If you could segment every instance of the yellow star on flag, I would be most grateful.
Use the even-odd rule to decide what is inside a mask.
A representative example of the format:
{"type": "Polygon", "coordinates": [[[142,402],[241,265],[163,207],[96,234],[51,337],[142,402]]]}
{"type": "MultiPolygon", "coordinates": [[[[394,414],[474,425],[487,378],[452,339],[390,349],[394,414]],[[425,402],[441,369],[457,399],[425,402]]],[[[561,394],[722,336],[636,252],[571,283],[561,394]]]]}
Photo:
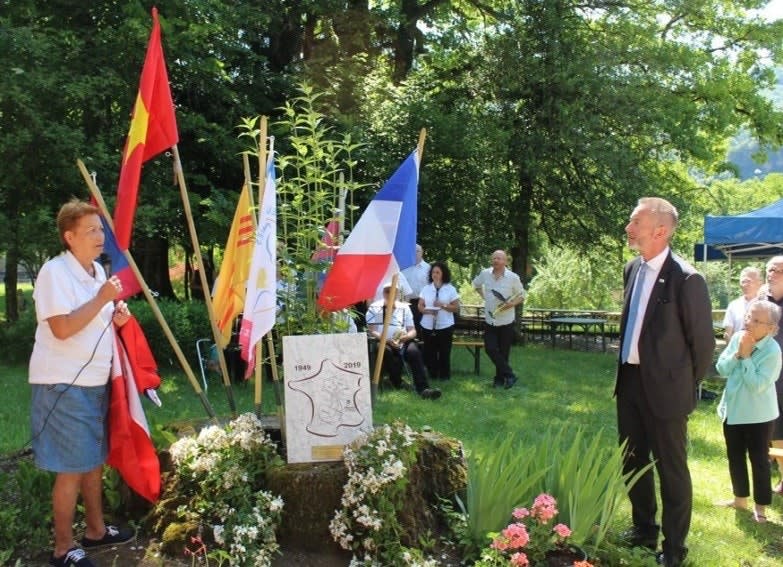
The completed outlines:
{"type": "Polygon", "coordinates": [[[130,128],[128,136],[126,153],[124,159],[125,163],[138,145],[143,145],[146,143],[149,120],[149,113],[145,105],[140,92],[139,92],[135,103],[132,122],[130,128]]]}

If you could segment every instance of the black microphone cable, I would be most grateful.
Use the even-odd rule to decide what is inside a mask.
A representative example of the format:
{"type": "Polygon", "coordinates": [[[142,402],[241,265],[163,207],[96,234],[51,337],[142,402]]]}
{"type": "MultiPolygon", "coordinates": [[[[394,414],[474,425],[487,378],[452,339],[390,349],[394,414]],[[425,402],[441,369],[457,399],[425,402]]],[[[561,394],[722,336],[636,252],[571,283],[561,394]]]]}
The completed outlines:
{"type": "Polygon", "coordinates": [[[61,392],[60,392],[46,416],[43,424],[39,432],[32,436],[22,447],[19,452],[23,451],[28,446],[43,433],[51,415],[54,411],[60,399],[75,383],[78,378],[87,366],[92,362],[103,337],[113,322],[113,313],[107,324],[102,331],[92,351],[88,360],[83,364],[74,377],[61,392]]]}

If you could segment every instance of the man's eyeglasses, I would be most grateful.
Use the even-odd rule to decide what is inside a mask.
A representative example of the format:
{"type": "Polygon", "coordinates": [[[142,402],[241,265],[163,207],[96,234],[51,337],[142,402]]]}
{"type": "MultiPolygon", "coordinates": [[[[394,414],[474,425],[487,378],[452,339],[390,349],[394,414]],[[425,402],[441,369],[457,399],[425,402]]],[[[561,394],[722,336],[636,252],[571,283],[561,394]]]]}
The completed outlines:
{"type": "Polygon", "coordinates": [[[783,274],[783,267],[775,268],[770,267],[766,269],[767,274],[783,274]]]}

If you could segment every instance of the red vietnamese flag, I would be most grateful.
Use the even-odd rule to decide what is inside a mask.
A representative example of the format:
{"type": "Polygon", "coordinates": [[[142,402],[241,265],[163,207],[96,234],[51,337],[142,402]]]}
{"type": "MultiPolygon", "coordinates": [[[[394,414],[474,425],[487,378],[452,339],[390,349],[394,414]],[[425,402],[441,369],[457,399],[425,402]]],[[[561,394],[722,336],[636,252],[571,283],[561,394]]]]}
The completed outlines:
{"type": "Polygon", "coordinates": [[[178,143],[178,134],[173,104],[160,37],[160,28],[157,15],[157,9],[152,7],[153,24],[132,117],[129,133],[124,150],[114,214],[115,233],[120,250],[125,250],[129,247],[136,206],[142,163],[178,143]]]}

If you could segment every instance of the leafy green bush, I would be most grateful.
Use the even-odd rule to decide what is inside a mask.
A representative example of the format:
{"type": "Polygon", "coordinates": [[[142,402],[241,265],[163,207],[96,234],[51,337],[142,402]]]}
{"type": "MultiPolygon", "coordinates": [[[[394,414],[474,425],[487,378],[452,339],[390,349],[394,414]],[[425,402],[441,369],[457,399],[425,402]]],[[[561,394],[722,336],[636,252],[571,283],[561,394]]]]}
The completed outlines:
{"type": "Polygon", "coordinates": [[[529,307],[560,309],[583,309],[619,311],[622,300],[622,273],[623,261],[619,258],[606,253],[605,250],[593,250],[587,253],[582,253],[574,249],[549,247],[541,258],[533,261],[535,274],[528,287],[529,294],[525,304],[529,307]]]}
{"type": "Polygon", "coordinates": [[[18,461],[17,469],[8,472],[0,472],[0,547],[0,564],[9,565],[11,557],[24,558],[26,552],[36,551],[48,547],[50,538],[51,516],[51,501],[47,496],[51,493],[54,475],[37,469],[31,461],[22,459],[18,461]]]}
{"type": "MultiPolygon", "coordinates": [[[[198,368],[198,360],[195,345],[197,338],[212,337],[212,332],[207,313],[206,305],[201,301],[177,301],[162,299],[157,302],[160,311],[192,368],[198,368]]],[[[162,368],[172,368],[179,367],[179,362],[170,343],[149,304],[144,300],[137,299],[129,301],[129,308],[138,320],[143,329],[158,364],[162,368]]]]}
{"type": "MultiPolygon", "coordinates": [[[[159,308],[179,345],[192,367],[196,368],[198,364],[195,343],[198,338],[211,337],[212,333],[205,305],[202,301],[191,301],[181,302],[163,299],[157,302],[159,308]]],[[[35,336],[36,322],[34,309],[29,309],[22,312],[18,321],[0,324],[0,358],[7,364],[17,364],[26,363],[31,355],[35,336]]],[[[148,303],[142,299],[134,299],[129,302],[129,307],[140,323],[160,367],[180,367],[171,345],[148,303]]]]}
{"type": "Polygon", "coordinates": [[[34,341],[36,324],[35,313],[34,309],[26,309],[20,313],[19,319],[14,322],[6,322],[0,325],[0,358],[7,364],[15,364],[26,363],[29,359],[32,352],[34,341]]]}
{"type": "Polygon", "coordinates": [[[631,477],[622,473],[624,447],[618,446],[614,438],[608,439],[602,431],[588,437],[579,429],[566,428],[555,433],[548,431],[544,436],[534,439],[507,438],[501,442],[496,439],[482,454],[469,456],[467,501],[463,511],[466,515],[466,524],[461,535],[467,553],[473,555],[487,543],[487,534],[501,531],[509,519],[509,510],[532,500],[540,493],[549,493],[557,498],[561,518],[572,530],[570,541],[578,545],[592,544],[594,551],[601,546],[628,487],[633,485],[644,470],[631,477]]]}

